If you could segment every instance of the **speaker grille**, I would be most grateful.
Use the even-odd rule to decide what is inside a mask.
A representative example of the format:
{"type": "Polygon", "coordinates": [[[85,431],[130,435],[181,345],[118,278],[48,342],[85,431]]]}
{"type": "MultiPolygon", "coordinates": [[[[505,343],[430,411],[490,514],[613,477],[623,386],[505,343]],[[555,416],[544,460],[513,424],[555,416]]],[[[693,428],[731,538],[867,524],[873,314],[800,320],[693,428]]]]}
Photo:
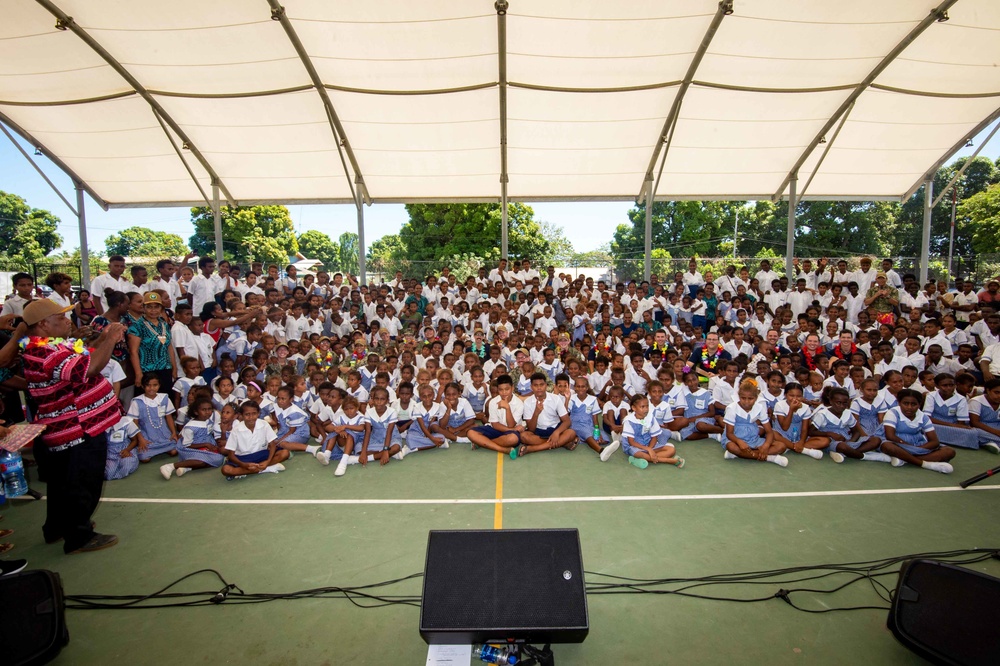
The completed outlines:
{"type": "Polygon", "coordinates": [[[588,623],[582,561],[577,529],[559,530],[435,531],[429,534],[421,616],[421,632],[485,632],[495,637],[521,637],[526,630],[535,633],[557,630],[586,630],[588,623]]]}

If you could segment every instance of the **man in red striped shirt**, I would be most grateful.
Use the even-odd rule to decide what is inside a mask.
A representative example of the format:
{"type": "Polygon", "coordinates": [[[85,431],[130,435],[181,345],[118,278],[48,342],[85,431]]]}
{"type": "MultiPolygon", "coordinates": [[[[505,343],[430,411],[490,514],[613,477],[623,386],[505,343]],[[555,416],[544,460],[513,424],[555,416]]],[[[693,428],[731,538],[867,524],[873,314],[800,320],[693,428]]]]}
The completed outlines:
{"type": "Polygon", "coordinates": [[[86,349],[81,341],[67,339],[73,326],[64,313],[69,310],[48,299],[31,302],[24,308],[23,317],[28,335],[21,340],[23,370],[30,394],[35,404],[34,423],[47,425],[36,446],[36,457],[47,482],[47,516],[43,531],[47,544],[64,539],[64,553],[87,552],[113,546],[119,541],[115,535],[96,534],[90,519],[100,500],[103,486],[107,448],[106,431],[119,420],[122,412],[111,385],[101,374],[116,344],[124,336],[125,328],[121,323],[112,323],[104,330],[92,349],[86,349]]]}

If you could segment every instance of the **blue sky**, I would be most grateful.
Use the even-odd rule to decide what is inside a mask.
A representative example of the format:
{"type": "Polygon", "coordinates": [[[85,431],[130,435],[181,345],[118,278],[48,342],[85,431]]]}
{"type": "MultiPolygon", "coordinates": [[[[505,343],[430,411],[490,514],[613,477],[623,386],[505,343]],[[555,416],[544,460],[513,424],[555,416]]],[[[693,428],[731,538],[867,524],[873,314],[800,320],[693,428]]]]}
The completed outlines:
{"type": "MultiPolygon", "coordinates": [[[[538,220],[560,226],[577,251],[588,251],[610,241],[615,226],[628,221],[626,215],[631,206],[629,202],[532,203],[538,220]]],[[[0,136],[0,189],[23,196],[32,207],[50,210],[62,220],[59,231],[63,238],[63,248],[71,250],[79,246],[76,217],[5,137],[0,136]]],[[[90,248],[104,251],[104,238],[129,226],[142,226],[155,230],[177,233],[187,240],[193,231],[187,208],[126,209],[103,211],[87,196],[87,223],[90,248]]],[[[328,205],[324,206],[290,206],[290,213],[299,233],[314,229],[322,231],[335,238],[345,231],[356,231],[356,211],[352,205],[328,205]]],[[[376,204],[365,209],[366,240],[369,244],[384,235],[396,233],[407,220],[404,206],[396,204],[376,204]]],[[[72,203],[75,195],[68,178],[44,157],[38,157],[38,163],[72,203]]],[[[1000,156],[1000,131],[980,153],[995,160],[1000,156]]],[[[963,148],[956,156],[971,154],[975,148],[963,148]]],[[[987,129],[973,142],[977,146],[987,133],[987,129]]],[[[34,147],[21,142],[30,155],[34,147]]]]}

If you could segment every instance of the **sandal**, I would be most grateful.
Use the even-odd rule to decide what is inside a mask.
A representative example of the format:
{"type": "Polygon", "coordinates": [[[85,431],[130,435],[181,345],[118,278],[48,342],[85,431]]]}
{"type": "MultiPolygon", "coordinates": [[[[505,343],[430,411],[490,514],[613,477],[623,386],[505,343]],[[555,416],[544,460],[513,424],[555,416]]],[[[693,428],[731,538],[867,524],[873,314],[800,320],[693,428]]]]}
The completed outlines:
{"type": "Polygon", "coordinates": [[[7,537],[13,534],[15,530],[11,529],[0,529],[0,539],[7,537]]]}
{"type": "Polygon", "coordinates": [[[527,445],[522,444],[518,446],[511,449],[510,453],[510,457],[513,461],[515,459],[526,454],[527,445]]]}
{"type": "Polygon", "coordinates": [[[577,448],[579,441],[578,439],[570,443],[565,446],[565,448],[569,451],[573,451],[577,448]]]}
{"type": "Polygon", "coordinates": [[[14,545],[11,543],[7,542],[5,543],[0,543],[0,554],[6,553],[13,549],[14,545]]]}

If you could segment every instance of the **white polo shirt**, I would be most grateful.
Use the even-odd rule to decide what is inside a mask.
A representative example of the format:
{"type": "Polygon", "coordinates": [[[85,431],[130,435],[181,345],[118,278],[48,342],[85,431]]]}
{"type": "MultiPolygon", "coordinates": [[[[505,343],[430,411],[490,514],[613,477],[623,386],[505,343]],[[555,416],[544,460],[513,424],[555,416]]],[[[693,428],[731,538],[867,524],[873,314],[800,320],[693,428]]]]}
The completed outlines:
{"type": "MultiPolygon", "coordinates": [[[[537,429],[545,429],[557,427],[560,423],[562,417],[568,414],[566,407],[564,398],[555,395],[547,392],[542,409],[535,424],[537,429]]],[[[534,395],[526,397],[523,403],[523,414],[528,421],[534,415],[537,404],[537,400],[534,395]]]]}

